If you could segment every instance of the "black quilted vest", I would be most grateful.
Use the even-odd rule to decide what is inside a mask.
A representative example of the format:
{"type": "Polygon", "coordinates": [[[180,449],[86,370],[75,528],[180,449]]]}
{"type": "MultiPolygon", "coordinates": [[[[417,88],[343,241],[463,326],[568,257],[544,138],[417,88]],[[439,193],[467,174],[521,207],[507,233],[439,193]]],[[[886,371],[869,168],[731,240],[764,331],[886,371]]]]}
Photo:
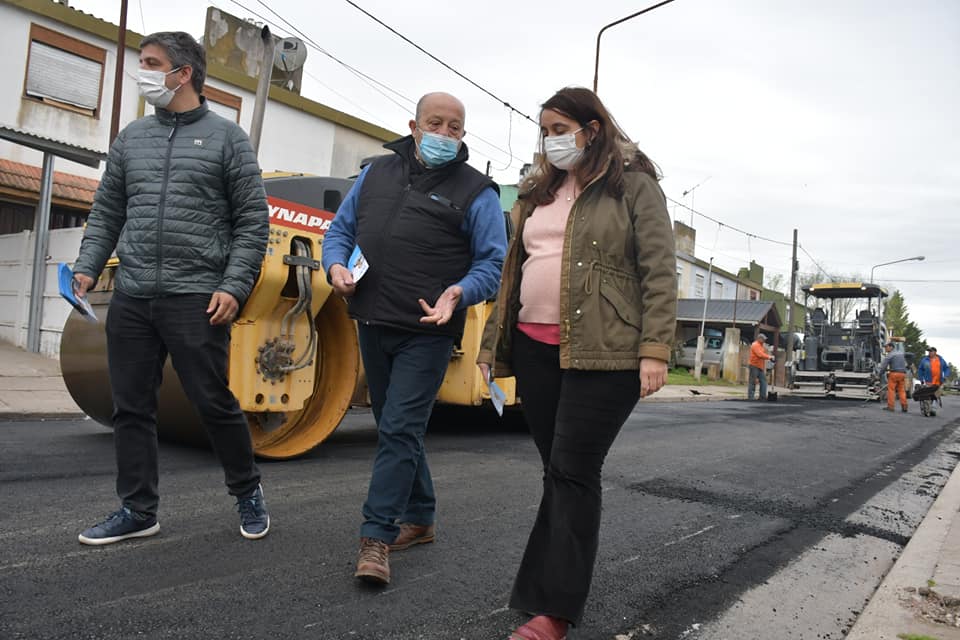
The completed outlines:
{"type": "Polygon", "coordinates": [[[464,233],[463,226],[467,209],[483,189],[491,187],[498,191],[496,184],[466,163],[468,151],[463,143],[455,160],[436,168],[426,169],[416,160],[414,139],[408,136],[384,145],[395,154],[378,158],[370,166],[362,184],[357,209],[357,242],[370,265],[349,302],[350,315],[360,322],[388,326],[423,333],[433,333],[458,337],[462,335],[466,312],[460,309],[445,326],[419,323],[424,313],[418,302],[421,297],[432,306],[446,288],[462,279],[468,272],[472,263],[469,236],[464,233]]]}

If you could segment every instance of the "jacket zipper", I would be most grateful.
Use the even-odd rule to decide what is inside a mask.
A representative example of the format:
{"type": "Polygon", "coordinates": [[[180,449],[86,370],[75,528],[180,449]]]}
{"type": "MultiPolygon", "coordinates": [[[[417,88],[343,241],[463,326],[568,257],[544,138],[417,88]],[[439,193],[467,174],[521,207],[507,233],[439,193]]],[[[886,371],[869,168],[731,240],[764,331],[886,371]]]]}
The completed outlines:
{"type": "Polygon", "coordinates": [[[164,168],[164,174],[161,188],[159,205],[158,210],[158,220],[156,246],[156,290],[155,294],[159,295],[161,288],[161,272],[162,260],[161,241],[163,229],[163,222],[165,207],[165,196],[168,184],[170,171],[170,163],[172,155],[173,142],[179,123],[179,115],[175,115],[175,120],[167,139],[168,143],[164,168]]]}

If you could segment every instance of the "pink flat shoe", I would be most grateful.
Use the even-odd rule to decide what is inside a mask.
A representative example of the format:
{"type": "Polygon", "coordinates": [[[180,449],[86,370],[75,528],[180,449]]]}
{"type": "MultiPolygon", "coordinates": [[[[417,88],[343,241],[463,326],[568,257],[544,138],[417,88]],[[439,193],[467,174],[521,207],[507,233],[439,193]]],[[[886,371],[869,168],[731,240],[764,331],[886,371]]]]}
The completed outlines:
{"type": "Polygon", "coordinates": [[[568,626],[568,622],[564,620],[548,616],[535,616],[529,621],[514,631],[510,636],[510,640],[566,640],[566,633],[568,626]]]}

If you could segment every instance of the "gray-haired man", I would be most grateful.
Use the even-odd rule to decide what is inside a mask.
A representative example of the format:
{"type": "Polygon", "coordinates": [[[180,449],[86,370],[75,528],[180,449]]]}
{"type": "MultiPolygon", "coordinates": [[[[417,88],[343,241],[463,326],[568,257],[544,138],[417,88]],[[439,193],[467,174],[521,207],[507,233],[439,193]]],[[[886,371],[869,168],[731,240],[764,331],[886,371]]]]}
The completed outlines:
{"type": "Polygon", "coordinates": [[[236,124],[211,112],[201,94],[205,78],[205,52],[195,38],[183,32],[162,32],[147,36],[141,44],[138,84],[142,97],[157,111],[128,125],[112,144],[74,268],[78,294],[83,296],[95,283],[115,247],[120,260],[106,324],[109,369],[114,407],[113,417],[121,508],[79,535],[80,543],[98,545],[157,534],[158,476],[156,429],[158,390],[165,359],[169,354],[186,393],[199,413],[224,471],[229,493],[236,497],[244,538],[262,538],[270,526],[246,418],[227,385],[226,371],[230,326],[252,290],[266,247],[270,222],[259,166],[247,136],[236,124]]]}

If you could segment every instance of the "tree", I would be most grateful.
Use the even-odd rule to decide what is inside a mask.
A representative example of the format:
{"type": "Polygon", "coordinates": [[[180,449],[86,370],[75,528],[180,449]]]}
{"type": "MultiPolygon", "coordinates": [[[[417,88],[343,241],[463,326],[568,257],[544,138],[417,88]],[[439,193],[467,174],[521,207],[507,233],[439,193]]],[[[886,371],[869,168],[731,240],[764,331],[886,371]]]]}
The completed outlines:
{"type": "Polygon", "coordinates": [[[789,297],[789,283],[784,275],[780,273],[776,273],[767,277],[765,288],[785,295],[785,296],[789,297]]]}
{"type": "MultiPolygon", "coordinates": [[[[866,308],[867,300],[855,299],[816,300],[812,299],[806,301],[814,306],[820,305],[824,307],[832,322],[848,322],[855,316],[855,311],[862,307],[866,308]]],[[[798,291],[802,292],[803,288],[812,285],[824,283],[857,283],[865,281],[864,275],[857,273],[831,276],[819,271],[815,273],[800,273],[798,279],[798,291]]]]}
{"type": "Polygon", "coordinates": [[[901,337],[905,339],[905,352],[914,354],[918,358],[925,354],[928,346],[919,327],[909,318],[909,311],[902,295],[897,289],[887,301],[884,311],[883,318],[891,337],[901,337]]]}

